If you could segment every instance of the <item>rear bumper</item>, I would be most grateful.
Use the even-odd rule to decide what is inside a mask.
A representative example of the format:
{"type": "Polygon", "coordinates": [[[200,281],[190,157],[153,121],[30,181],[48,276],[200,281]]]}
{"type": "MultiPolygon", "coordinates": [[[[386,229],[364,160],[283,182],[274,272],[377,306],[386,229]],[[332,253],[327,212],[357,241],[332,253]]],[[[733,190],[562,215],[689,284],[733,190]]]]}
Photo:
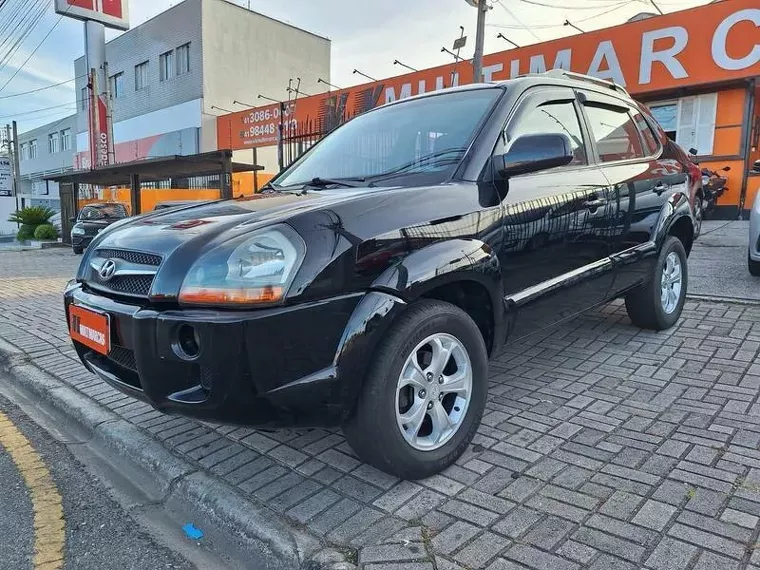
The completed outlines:
{"type": "Polygon", "coordinates": [[[65,292],[66,315],[72,302],[110,315],[111,350],[106,357],[77,342],[73,343],[85,366],[115,388],[164,412],[217,422],[253,426],[327,426],[340,424],[350,412],[363,379],[367,360],[367,350],[372,350],[393,316],[400,310],[403,302],[382,293],[357,294],[294,306],[240,312],[199,309],[160,310],[125,303],[87,291],[80,284],[72,283],[65,292]],[[178,347],[179,329],[184,326],[192,327],[200,346],[197,356],[189,359],[178,347]]]}

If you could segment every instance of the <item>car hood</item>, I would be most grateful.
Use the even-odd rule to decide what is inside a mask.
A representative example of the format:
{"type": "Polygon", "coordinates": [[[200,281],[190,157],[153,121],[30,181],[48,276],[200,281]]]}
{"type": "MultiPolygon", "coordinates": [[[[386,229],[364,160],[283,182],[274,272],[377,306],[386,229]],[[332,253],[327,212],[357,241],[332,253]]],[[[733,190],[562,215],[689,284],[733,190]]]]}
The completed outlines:
{"type": "Polygon", "coordinates": [[[164,211],[156,211],[124,220],[102,231],[93,242],[81,263],[77,277],[81,280],[89,280],[92,257],[100,257],[98,250],[126,250],[158,255],[164,260],[161,273],[175,274],[184,272],[200,257],[231,239],[261,227],[283,222],[295,216],[356,198],[360,194],[368,195],[379,190],[364,188],[358,189],[342,189],[311,191],[304,194],[284,193],[215,202],[164,211]]]}
{"type": "MultiPolygon", "coordinates": [[[[238,199],[191,206],[170,210],[153,212],[130,219],[105,233],[96,245],[101,248],[114,249],[125,249],[167,256],[187,244],[195,244],[195,252],[204,244],[203,249],[212,248],[222,242],[261,226],[281,222],[297,214],[320,208],[355,197],[359,191],[347,189],[336,191],[312,191],[305,194],[283,193],[244,199],[238,199]]],[[[365,193],[372,190],[364,188],[360,192],[365,193]]]]}

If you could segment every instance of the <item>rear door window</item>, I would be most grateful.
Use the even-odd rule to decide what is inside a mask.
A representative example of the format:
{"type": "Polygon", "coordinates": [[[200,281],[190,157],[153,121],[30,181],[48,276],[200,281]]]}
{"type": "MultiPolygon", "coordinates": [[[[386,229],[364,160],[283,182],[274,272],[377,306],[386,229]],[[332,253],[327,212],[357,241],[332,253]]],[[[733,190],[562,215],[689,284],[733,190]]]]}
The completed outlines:
{"type": "Polygon", "coordinates": [[[643,141],[645,150],[650,155],[658,154],[659,146],[656,135],[649,123],[644,117],[642,113],[638,111],[633,111],[633,118],[643,141]]]}
{"type": "Polygon", "coordinates": [[[589,102],[584,105],[592,135],[596,143],[598,153],[601,162],[611,162],[643,158],[648,154],[644,152],[642,142],[639,135],[639,130],[628,112],[626,108],[600,105],[589,102]]]}

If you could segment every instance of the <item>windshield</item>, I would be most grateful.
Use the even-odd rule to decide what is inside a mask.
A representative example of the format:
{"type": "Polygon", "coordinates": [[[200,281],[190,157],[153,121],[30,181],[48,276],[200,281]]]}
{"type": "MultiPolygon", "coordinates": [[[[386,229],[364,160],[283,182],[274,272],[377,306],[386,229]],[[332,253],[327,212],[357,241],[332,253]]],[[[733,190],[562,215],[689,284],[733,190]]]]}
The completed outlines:
{"type": "Polygon", "coordinates": [[[81,211],[79,219],[82,220],[96,220],[110,218],[123,218],[127,216],[127,213],[124,207],[118,204],[94,207],[90,206],[85,206],[81,211]]]}
{"type": "Polygon", "coordinates": [[[452,174],[475,136],[479,126],[503,91],[499,88],[452,92],[379,108],[353,119],[330,134],[273,182],[275,186],[295,186],[307,184],[316,179],[327,180],[354,179],[371,181],[374,177],[379,181],[386,175],[398,184],[398,178],[405,175],[430,174],[442,181],[452,174]]]}

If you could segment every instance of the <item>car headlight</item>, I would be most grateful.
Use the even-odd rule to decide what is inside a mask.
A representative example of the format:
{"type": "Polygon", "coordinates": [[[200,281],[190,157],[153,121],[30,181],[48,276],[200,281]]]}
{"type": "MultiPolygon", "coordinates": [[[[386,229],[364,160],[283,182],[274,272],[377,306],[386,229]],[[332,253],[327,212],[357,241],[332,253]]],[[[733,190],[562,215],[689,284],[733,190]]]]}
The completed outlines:
{"type": "Polygon", "coordinates": [[[76,227],[73,227],[71,231],[71,235],[85,235],[86,232],[85,232],[84,228],[75,226],[76,227]]]}
{"type": "Polygon", "coordinates": [[[282,301],[298,270],[305,255],[306,247],[302,238],[288,226],[282,224],[261,229],[231,241],[203,256],[192,266],[180,289],[179,300],[181,304],[204,305],[220,305],[237,306],[255,304],[270,304],[282,301]]]}

